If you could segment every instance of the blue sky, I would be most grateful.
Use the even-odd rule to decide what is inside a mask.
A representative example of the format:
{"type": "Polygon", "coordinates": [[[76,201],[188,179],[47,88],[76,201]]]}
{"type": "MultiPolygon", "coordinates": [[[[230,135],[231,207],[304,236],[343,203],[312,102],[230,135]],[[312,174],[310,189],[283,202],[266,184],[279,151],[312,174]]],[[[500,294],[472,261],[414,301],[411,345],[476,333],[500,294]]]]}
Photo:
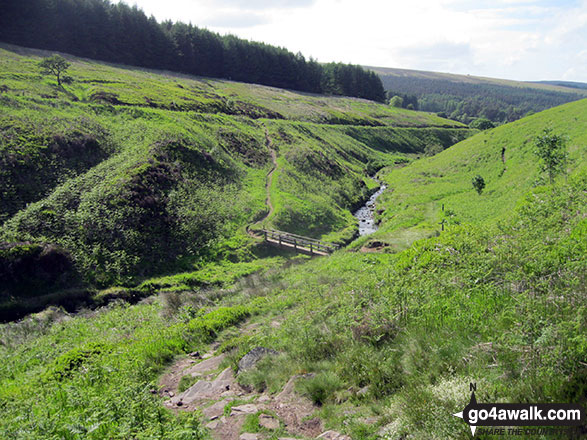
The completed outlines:
{"type": "Polygon", "coordinates": [[[587,82],[587,0],[484,0],[480,1],[454,0],[196,0],[126,0],[130,4],[136,4],[146,12],[160,20],[168,19],[187,22],[224,34],[233,34],[244,38],[285,47],[323,62],[338,61],[375,66],[426,70],[521,80],[563,80],[587,82]]]}

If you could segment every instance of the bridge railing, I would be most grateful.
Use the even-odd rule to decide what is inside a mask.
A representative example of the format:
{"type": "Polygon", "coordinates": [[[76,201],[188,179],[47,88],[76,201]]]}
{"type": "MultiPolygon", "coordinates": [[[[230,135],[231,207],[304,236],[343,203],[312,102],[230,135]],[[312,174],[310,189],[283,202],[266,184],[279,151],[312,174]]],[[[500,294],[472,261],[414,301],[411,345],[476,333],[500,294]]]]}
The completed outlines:
{"type": "Polygon", "coordinates": [[[263,229],[263,232],[265,240],[271,239],[276,241],[280,244],[285,243],[292,245],[296,248],[298,247],[302,248],[309,249],[311,253],[315,251],[331,253],[340,248],[339,245],[328,243],[315,239],[291,233],[269,229],[263,229]]]}

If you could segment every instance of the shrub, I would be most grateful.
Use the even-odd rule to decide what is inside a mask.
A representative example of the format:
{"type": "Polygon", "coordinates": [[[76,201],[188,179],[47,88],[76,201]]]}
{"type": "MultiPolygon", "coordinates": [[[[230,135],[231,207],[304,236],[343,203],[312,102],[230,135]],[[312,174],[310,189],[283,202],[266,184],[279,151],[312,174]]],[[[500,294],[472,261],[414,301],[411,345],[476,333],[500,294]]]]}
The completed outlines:
{"type": "Polygon", "coordinates": [[[334,373],[327,371],[302,381],[297,386],[298,390],[311,399],[315,404],[320,406],[332,398],[336,392],[344,387],[343,381],[334,373]]]}
{"type": "Polygon", "coordinates": [[[543,130],[543,133],[535,139],[535,154],[540,158],[541,171],[547,172],[551,185],[554,181],[554,178],[564,170],[568,155],[566,149],[566,137],[553,133],[552,129],[548,128],[543,130]]]}
{"type": "Polygon", "coordinates": [[[472,180],[472,184],[473,188],[477,191],[480,196],[486,186],[486,184],[482,176],[478,175],[476,175],[472,180]]]}
{"type": "Polygon", "coordinates": [[[470,125],[470,127],[473,128],[481,130],[485,130],[493,128],[495,128],[495,125],[489,120],[485,118],[476,118],[470,125]]]}
{"type": "Polygon", "coordinates": [[[86,345],[81,347],[77,347],[68,351],[55,359],[52,366],[47,369],[43,376],[44,381],[55,380],[60,381],[70,376],[74,371],[79,369],[84,363],[92,357],[98,355],[104,351],[105,349],[104,345],[99,343],[89,343],[86,345]]]}

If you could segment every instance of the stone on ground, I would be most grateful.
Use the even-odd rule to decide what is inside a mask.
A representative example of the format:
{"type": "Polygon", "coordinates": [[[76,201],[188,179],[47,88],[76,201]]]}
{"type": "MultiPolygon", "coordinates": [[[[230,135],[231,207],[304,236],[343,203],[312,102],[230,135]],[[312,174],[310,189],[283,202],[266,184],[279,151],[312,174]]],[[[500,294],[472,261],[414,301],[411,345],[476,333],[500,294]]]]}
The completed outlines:
{"type": "Polygon", "coordinates": [[[279,420],[269,415],[265,414],[261,414],[259,417],[259,425],[262,427],[267,428],[265,429],[275,430],[279,429],[280,425],[280,424],[279,420]]]}
{"type": "Polygon", "coordinates": [[[251,414],[258,413],[259,409],[256,405],[250,404],[245,404],[238,406],[232,407],[231,416],[233,416],[251,414]]]}
{"type": "Polygon", "coordinates": [[[221,417],[224,413],[224,409],[231,399],[226,400],[222,400],[202,410],[203,415],[209,419],[214,420],[221,417]]]}
{"type": "Polygon", "coordinates": [[[349,436],[342,434],[336,431],[330,430],[323,433],[317,437],[317,439],[330,440],[353,440],[349,436]]]}
{"type": "Polygon", "coordinates": [[[278,353],[277,351],[263,347],[256,347],[250,351],[239,361],[238,365],[239,371],[246,371],[251,369],[264,357],[268,355],[277,355],[278,353]]]}
{"type": "Polygon", "coordinates": [[[182,393],[179,394],[171,399],[171,404],[176,404],[181,401],[185,404],[190,404],[194,402],[199,402],[212,399],[218,399],[222,396],[226,396],[226,392],[231,390],[234,383],[234,377],[231,369],[227,368],[212,381],[205,380],[201,380],[182,393]]]}

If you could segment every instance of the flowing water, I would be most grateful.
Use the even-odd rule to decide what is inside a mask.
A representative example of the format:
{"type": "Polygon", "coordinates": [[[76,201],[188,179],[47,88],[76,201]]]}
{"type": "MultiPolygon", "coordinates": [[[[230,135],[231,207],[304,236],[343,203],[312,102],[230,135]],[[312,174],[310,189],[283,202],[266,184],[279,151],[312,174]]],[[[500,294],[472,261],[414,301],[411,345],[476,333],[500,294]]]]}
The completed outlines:
{"type": "Polygon", "coordinates": [[[361,236],[370,234],[376,231],[378,227],[375,223],[374,219],[375,203],[377,197],[383,193],[386,188],[385,184],[381,186],[378,191],[373,194],[369,199],[364,206],[359,209],[353,214],[357,219],[359,223],[359,235],[361,236]]]}

